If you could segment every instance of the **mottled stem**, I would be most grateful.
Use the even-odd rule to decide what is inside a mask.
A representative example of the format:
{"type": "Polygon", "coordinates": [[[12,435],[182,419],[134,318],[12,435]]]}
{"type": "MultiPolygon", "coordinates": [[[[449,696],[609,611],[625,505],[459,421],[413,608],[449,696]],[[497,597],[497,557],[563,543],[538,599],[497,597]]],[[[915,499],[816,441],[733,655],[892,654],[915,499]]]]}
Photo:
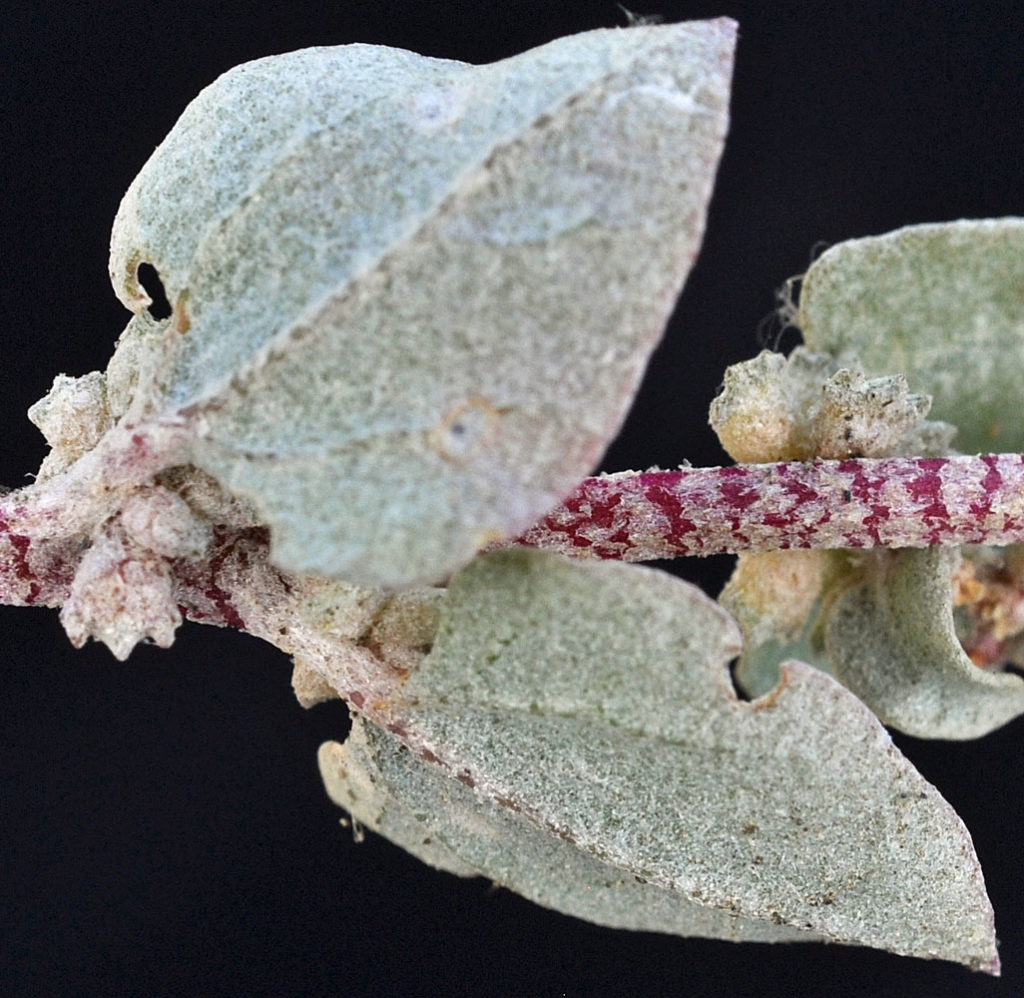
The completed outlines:
{"type": "Polygon", "coordinates": [[[939,458],[889,458],[812,461],[611,475],[586,480],[566,501],[516,541],[577,556],[636,561],[685,556],[806,548],[926,547],[940,545],[1024,543],[1024,454],[1004,454],[939,458]]]}
{"type": "MultiPolygon", "coordinates": [[[[630,472],[588,479],[560,506],[515,541],[572,555],[636,561],[684,556],[800,548],[922,547],[940,545],[1024,543],[1024,454],[1005,454],[940,458],[890,458],[817,461],[641,473],[630,472]]],[[[61,605],[87,538],[76,534],[75,509],[61,510],[55,494],[73,507],[83,499],[61,479],[0,497],[0,603],[61,605]]],[[[210,597],[209,619],[238,626],[228,607],[210,597]]]]}

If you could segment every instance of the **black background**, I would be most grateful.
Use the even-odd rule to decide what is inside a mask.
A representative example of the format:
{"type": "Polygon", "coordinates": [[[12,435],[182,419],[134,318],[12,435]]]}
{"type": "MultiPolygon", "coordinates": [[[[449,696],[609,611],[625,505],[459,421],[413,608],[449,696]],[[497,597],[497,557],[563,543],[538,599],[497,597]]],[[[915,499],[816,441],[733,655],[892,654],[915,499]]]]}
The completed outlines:
{"type": "MultiPolygon", "coordinates": [[[[315,747],[347,730],[344,706],[297,707],[285,657],[244,635],[186,624],[171,652],[142,647],[120,664],[100,645],[72,651],[52,610],[3,609],[0,684],[0,989],[9,994],[438,995],[1014,995],[1024,993],[1023,869],[1020,855],[1024,721],[972,744],[928,743],[899,738],[898,743],[955,806],[974,835],[995,905],[1005,976],[997,982],[955,967],[837,946],[765,947],[612,932],[541,910],[502,890],[432,872],[374,836],[357,846],[323,793],[315,766],[315,747]]],[[[607,469],[724,461],[704,420],[726,365],[753,355],[777,285],[806,268],[817,246],[918,222],[1024,213],[1024,18],[1019,4],[648,2],[640,11],[678,20],[727,14],[741,21],[731,132],[711,209],[705,246],[626,429],[607,457],[607,469]]],[[[103,367],[127,318],[106,277],[107,238],[120,195],[187,102],[219,73],[244,60],[316,44],[375,42],[473,62],[493,61],[567,33],[624,23],[613,2],[265,3],[253,12],[226,4],[14,4],[0,18],[2,133],[0,398],[5,416],[0,481],[19,486],[45,454],[41,437],[22,415],[60,370],[75,375],[103,367]]],[[[729,563],[680,562],[676,569],[718,591],[729,563]]]]}

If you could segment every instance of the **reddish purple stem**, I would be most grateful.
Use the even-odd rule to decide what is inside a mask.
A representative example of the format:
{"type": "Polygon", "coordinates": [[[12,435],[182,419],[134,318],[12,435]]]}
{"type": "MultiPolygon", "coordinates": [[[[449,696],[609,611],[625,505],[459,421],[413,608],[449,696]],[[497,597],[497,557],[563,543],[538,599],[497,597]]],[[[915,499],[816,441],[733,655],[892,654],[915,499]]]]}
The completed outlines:
{"type": "Polygon", "coordinates": [[[1024,543],[1024,454],[941,457],[829,460],[624,474],[588,479],[560,506],[518,539],[518,543],[558,550],[570,555],[636,561],[683,556],[806,548],[926,547],[940,545],[1024,543]]]}
{"type": "MultiPolygon", "coordinates": [[[[683,556],[799,548],[923,547],[941,545],[1024,543],[1024,454],[941,457],[831,460],[623,474],[588,479],[560,506],[515,541],[572,555],[636,561],[683,556]]],[[[58,605],[64,601],[79,558],[89,538],[60,532],[67,517],[30,515],[22,492],[0,497],[0,603],[58,605]]],[[[234,625],[229,594],[216,590],[216,565],[203,563],[188,571],[176,566],[183,604],[206,607],[199,616],[234,625]]],[[[231,540],[230,531],[221,536],[207,563],[231,540]]]]}

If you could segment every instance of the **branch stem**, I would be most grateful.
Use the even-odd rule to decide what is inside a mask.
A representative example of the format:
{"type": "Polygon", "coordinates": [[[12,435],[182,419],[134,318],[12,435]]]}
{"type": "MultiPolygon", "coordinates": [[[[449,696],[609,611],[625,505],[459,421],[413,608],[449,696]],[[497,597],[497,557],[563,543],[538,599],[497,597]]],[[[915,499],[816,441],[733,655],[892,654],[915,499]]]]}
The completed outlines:
{"type": "Polygon", "coordinates": [[[516,541],[577,556],[639,561],[688,556],[804,548],[925,547],[943,545],[1024,543],[1024,454],[1002,454],[929,458],[863,458],[619,474],[587,479],[566,501],[516,541]]]}
{"type": "MultiPolygon", "coordinates": [[[[638,561],[688,556],[804,548],[919,547],[972,544],[1004,545],[1024,543],[1024,453],[933,458],[885,458],[814,461],[621,474],[586,479],[562,504],[515,541],[576,556],[638,561]]],[[[0,497],[0,603],[61,605],[87,538],[79,534],[75,511],[58,509],[58,497],[73,506],[82,503],[76,476],[72,475],[0,497]]]]}

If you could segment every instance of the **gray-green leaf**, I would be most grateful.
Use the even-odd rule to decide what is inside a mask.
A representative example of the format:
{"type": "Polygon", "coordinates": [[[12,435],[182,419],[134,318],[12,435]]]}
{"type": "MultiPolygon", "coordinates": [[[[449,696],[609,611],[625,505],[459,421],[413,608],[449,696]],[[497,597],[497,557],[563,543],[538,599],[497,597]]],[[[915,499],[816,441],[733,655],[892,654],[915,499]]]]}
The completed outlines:
{"type": "Polygon", "coordinates": [[[139,390],[140,407],[196,422],[194,463],[255,504],[271,528],[274,561],[290,571],[333,576],[368,585],[398,586],[441,580],[488,542],[517,534],[565,496],[595,465],[620,424],[701,241],[707,204],[725,133],[735,23],[721,20],[583,33],[489,66],[474,66],[366,44],[312,49],[248,63],[224,75],[193,102],[124,196],[113,233],[110,274],[124,303],[140,313],[150,303],[136,277],[140,262],[155,265],[174,310],[151,347],[166,354],[139,390]]]}
{"type": "Polygon", "coordinates": [[[997,966],[991,910],[968,833],[950,807],[899,753],[869,710],[830,677],[802,663],[788,662],[778,688],[754,703],[739,701],[730,684],[728,662],[739,650],[739,630],[723,610],[693,587],[659,571],[614,563],[581,563],[522,549],[480,557],[455,577],[445,601],[435,647],[404,687],[405,703],[394,705],[392,727],[424,762],[375,737],[345,750],[324,750],[331,793],[358,818],[448,870],[481,873],[554,907],[610,924],[731,938],[792,938],[799,933],[921,956],[950,959],[993,972],[997,966]],[[437,788],[454,782],[461,785],[440,809],[428,806],[437,788]],[[512,860],[521,836],[530,863],[512,860]],[[590,907],[585,886],[595,880],[602,886],[590,907]],[[382,774],[367,803],[368,772],[382,774]],[[785,932],[750,930],[752,924],[786,927],[785,932]]]}
{"type": "Polygon", "coordinates": [[[960,427],[955,444],[964,453],[1024,450],[1024,421],[1007,401],[1018,398],[1024,378],[1024,218],[915,225],[879,236],[847,241],[831,248],[814,263],[803,280],[797,321],[810,348],[836,355],[852,351],[871,374],[882,375],[903,373],[914,390],[929,393],[933,399],[931,417],[960,427]]]}

